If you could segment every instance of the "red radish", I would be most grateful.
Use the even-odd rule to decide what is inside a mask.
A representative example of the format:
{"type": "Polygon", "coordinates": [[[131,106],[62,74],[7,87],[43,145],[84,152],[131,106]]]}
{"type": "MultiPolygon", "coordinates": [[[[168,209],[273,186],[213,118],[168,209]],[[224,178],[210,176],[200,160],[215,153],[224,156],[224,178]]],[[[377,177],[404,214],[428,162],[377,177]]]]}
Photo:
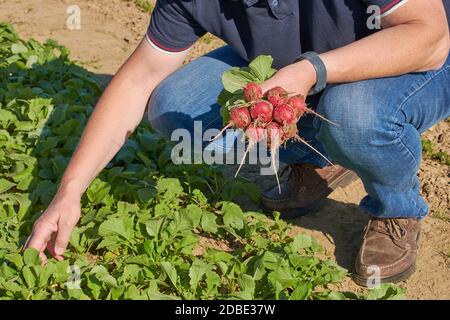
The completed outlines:
{"type": "Polygon", "coordinates": [[[251,117],[249,110],[247,107],[238,107],[230,110],[229,115],[230,113],[230,122],[210,141],[213,141],[217,139],[228,129],[232,127],[242,129],[244,129],[250,125],[252,120],[251,117]]]}
{"type": "Polygon", "coordinates": [[[337,126],[339,125],[327,119],[318,113],[313,110],[308,108],[302,95],[298,95],[290,98],[289,98],[287,103],[292,106],[295,112],[298,119],[304,115],[304,113],[308,113],[313,114],[318,117],[325,121],[337,126]]]}
{"type": "Polygon", "coordinates": [[[273,117],[275,121],[284,126],[292,124],[297,122],[297,118],[296,118],[294,110],[290,105],[286,104],[281,104],[275,108],[273,113],[273,117]]]}
{"type": "Polygon", "coordinates": [[[282,128],[279,124],[275,122],[270,122],[266,127],[266,133],[265,135],[267,139],[267,143],[270,148],[270,149],[277,148],[282,144],[283,136],[282,128]]]}
{"type": "Polygon", "coordinates": [[[274,87],[265,93],[265,96],[269,102],[274,106],[272,107],[276,107],[281,104],[286,102],[288,95],[287,91],[280,87],[274,87]]]}
{"type": "Polygon", "coordinates": [[[281,188],[279,179],[277,169],[275,165],[276,161],[275,155],[276,155],[277,150],[283,142],[283,134],[281,126],[277,123],[275,122],[271,122],[271,123],[267,125],[266,130],[267,144],[270,149],[271,155],[271,161],[274,172],[276,177],[279,193],[281,194],[281,188]]]}
{"type": "Polygon", "coordinates": [[[306,111],[307,107],[304,97],[301,95],[296,95],[298,96],[294,96],[288,99],[287,104],[291,105],[291,106],[294,110],[295,114],[298,119],[301,118],[306,111]]]}
{"type": "Polygon", "coordinates": [[[245,101],[250,102],[258,100],[260,100],[263,96],[261,87],[256,83],[252,82],[249,82],[243,89],[243,93],[245,101]]]}
{"type": "Polygon", "coordinates": [[[264,138],[265,136],[265,132],[264,128],[251,125],[253,126],[248,127],[245,133],[248,139],[250,144],[254,144],[258,142],[264,138]]]}
{"type": "Polygon", "coordinates": [[[275,174],[276,180],[277,178],[278,191],[281,195],[281,189],[280,180],[278,176],[277,167],[275,166],[276,162],[275,156],[279,147],[280,147],[283,142],[283,134],[281,126],[275,122],[270,122],[266,127],[266,133],[265,135],[267,139],[267,145],[270,149],[271,162],[273,170],[275,174]]]}
{"type": "Polygon", "coordinates": [[[252,120],[251,117],[249,110],[247,107],[238,107],[240,108],[235,108],[230,111],[230,115],[231,121],[235,127],[242,129],[244,129],[249,126],[252,120]]]}
{"type": "Polygon", "coordinates": [[[283,135],[282,139],[285,141],[296,138],[298,134],[298,131],[297,124],[293,124],[289,125],[283,126],[282,131],[283,135]]]}
{"type": "Polygon", "coordinates": [[[268,123],[272,121],[273,106],[269,102],[265,101],[258,101],[260,102],[255,102],[250,108],[250,112],[252,119],[256,120],[257,122],[264,123],[268,123]]]}

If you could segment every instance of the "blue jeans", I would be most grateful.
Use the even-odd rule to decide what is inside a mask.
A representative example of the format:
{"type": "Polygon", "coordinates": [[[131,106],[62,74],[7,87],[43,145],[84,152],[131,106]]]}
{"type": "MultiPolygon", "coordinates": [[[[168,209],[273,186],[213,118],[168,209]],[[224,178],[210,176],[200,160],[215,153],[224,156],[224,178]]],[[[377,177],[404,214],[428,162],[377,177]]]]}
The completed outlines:
{"type": "MultiPolygon", "coordinates": [[[[320,96],[314,96],[309,99],[310,106],[340,126],[334,126],[310,116],[304,118],[299,122],[300,133],[303,137],[335,162],[355,172],[362,180],[368,195],[361,201],[360,207],[370,215],[382,218],[407,217],[420,219],[426,216],[429,208],[419,193],[419,181],[417,175],[421,159],[421,141],[420,134],[438,122],[450,116],[450,59],[446,60],[444,67],[436,71],[408,74],[402,76],[334,85],[330,85],[320,96]]],[[[203,130],[224,127],[219,112],[220,106],[216,103],[217,97],[222,89],[221,75],[231,67],[247,65],[230,47],[225,46],[193,61],[163,81],[154,92],[149,102],[148,119],[156,130],[169,137],[175,129],[182,128],[194,132],[194,121],[202,121],[203,130]]],[[[280,151],[280,161],[291,164],[296,163],[308,163],[322,167],[328,165],[323,159],[307,147],[297,142],[290,142],[286,149],[280,151]]],[[[222,140],[215,143],[226,145],[222,140]]]]}

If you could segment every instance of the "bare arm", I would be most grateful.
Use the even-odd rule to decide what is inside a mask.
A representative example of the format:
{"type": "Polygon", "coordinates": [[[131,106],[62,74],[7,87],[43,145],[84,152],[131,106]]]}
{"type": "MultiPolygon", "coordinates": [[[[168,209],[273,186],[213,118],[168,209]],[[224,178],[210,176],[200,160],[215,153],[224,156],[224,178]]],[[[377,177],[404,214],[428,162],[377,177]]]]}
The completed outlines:
{"type": "Polygon", "coordinates": [[[182,53],[174,55],[170,55],[159,52],[147,43],[145,38],[131,56],[121,68],[106,89],[95,108],[82,135],[81,139],[63,176],[58,192],[48,208],[35,224],[32,234],[27,243],[27,247],[32,247],[40,251],[42,260],[47,261],[44,252],[45,248],[56,258],[61,259],[70,238],[70,235],[80,216],[80,197],[97,174],[107,165],[141,121],[149,98],[155,87],[166,77],[181,66],[186,54],[182,53]]]}
{"type": "Polygon", "coordinates": [[[61,194],[81,195],[95,177],[109,162],[124,144],[128,137],[136,128],[142,119],[146,106],[147,101],[153,90],[161,81],[180,66],[185,58],[185,54],[171,55],[164,54],[155,50],[144,40],[115,76],[100,99],[84,131],[79,144],[62,179],[60,190],[61,194]]]}
{"type": "Polygon", "coordinates": [[[330,75],[328,79],[330,83],[355,81],[367,79],[401,75],[411,72],[427,71],[441,68],[448,55],[450,43],[448,26],[445,11],[441,0],[410,0],[404,6],[382,20],[383,30],[347,46],[329,52],[322,55],[330,75]]]}
{"type": "MultiPolygon", "coordinates": [[[[441,67],[448,56],[450,44],[448,24],[442,0],[409,0],[406,4],[382,20],[383,29],[374,34],[346,46],[321,54],[328,71],[328,83],[334,83],[351,82],[375,78],[395,76],[412,72],[433,70],[441,67]]],[[[290,92],[307,93],[316,81],[315,71],[310,63],[306,61],[302,61],[284,68],[273,78],[262,85],[264,90],[280,84],[290,92]]]]}

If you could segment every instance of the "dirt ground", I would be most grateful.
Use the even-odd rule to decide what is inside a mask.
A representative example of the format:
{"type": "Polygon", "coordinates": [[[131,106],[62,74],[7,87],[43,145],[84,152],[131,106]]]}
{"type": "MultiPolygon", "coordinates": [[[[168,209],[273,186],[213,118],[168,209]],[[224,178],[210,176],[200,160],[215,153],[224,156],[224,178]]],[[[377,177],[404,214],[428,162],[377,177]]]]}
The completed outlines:
{"type": "MultiPolygon", "coordinates": [[[[23,38],[32,37],[41,41],[51,37],[71,49],[71,57],[106,81],[120,66],[132,52],[145,33],[149,19],[149,15],[136,7],[132,2],[123,0],[79,0],[75,2],[81,9],[81,30],[70,30],[66,27],[67,9],[74,1],[60,0],[0,0],[0,21],[10,21],[23,38]]],[[[430,204],[431,210],[430,216],[423,222],[423,235],[418,260],[417,272],[406,282],[402,284],[407,290],[408,297],[412,299],[450,299],[450,168],[433,160],[424,160],[419,173],[422,184],[422,192],[430,204]]],[[[339,264],[352,271],[353,260],[357,252],[362,232],[368,218],[360,211],[357,205],[366,192],[359,180],[346,188],[336,190],[330,197],[325,206],[319,213],[304,217],[293,221],[295,232],[304,232],[315,236],[324,246],[330,256],[335,257],[339,264]]],[[[424,136],[437,144],[440,150],[450,153],[450,122],[443,122],[428,131],[424,136]]],[[[264,188],[273,183],[273,177],[261,177],[256,167],[248,165],[243,174],[264,188]]],[[[219,45],[220,41],[208,37],[199,42],[192,51],[189,60],[219,45]]],[[[339,288],[354,291],[361,290],[348,278],[339,288]]]]}

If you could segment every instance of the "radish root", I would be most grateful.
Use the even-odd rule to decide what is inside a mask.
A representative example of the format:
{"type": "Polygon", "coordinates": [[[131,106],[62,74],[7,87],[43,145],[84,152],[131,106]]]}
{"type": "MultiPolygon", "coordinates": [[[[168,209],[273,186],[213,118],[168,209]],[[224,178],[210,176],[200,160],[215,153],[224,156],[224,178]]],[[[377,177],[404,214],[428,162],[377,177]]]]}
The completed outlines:
{"type": "Polygon", "coordinates": [[[320,114],[311,109],[307,108],[306,109],[306,113],[309,113],[314,115],[327,122],[331,124],[339,127],[340,125],[326,118],[320,114]]]}
{"type": "Polygon", "coordinates": [[[249,145],[246,150],[244,154],[239,167],[237,171],[236,170],[235,178],[237,177],[241,169],[245,162],[247,156],[251,149],[252,147],[253,149],[253,144],[251,145],[249,145]]]}
{"type": "Polygon", "coordinates": [[[331,165],[335,168],[337,167],[331,162],[331,161],[315,148],[299,136],[298,135],[294,138],[304,144],[310,148],[322,157],[331,165]]]}
{"type": "Polygon", "coordinates": [[[217,135],[210,140],[210,142],[214,141],[221,137],[226,130],[232,127],[233,127],[234,124],[232,123],[230,123],[224,127],[217,135]]]}
{"type": "Polygon", "coordinates": [[[272,148],[271,153],[271,158],[272,164],[276,179],[277,183],[278,189],[279,194],[281,194],[281,186],[278,174],[277,169],[275,165],[275,160],[276,148],[272,148]]]}

